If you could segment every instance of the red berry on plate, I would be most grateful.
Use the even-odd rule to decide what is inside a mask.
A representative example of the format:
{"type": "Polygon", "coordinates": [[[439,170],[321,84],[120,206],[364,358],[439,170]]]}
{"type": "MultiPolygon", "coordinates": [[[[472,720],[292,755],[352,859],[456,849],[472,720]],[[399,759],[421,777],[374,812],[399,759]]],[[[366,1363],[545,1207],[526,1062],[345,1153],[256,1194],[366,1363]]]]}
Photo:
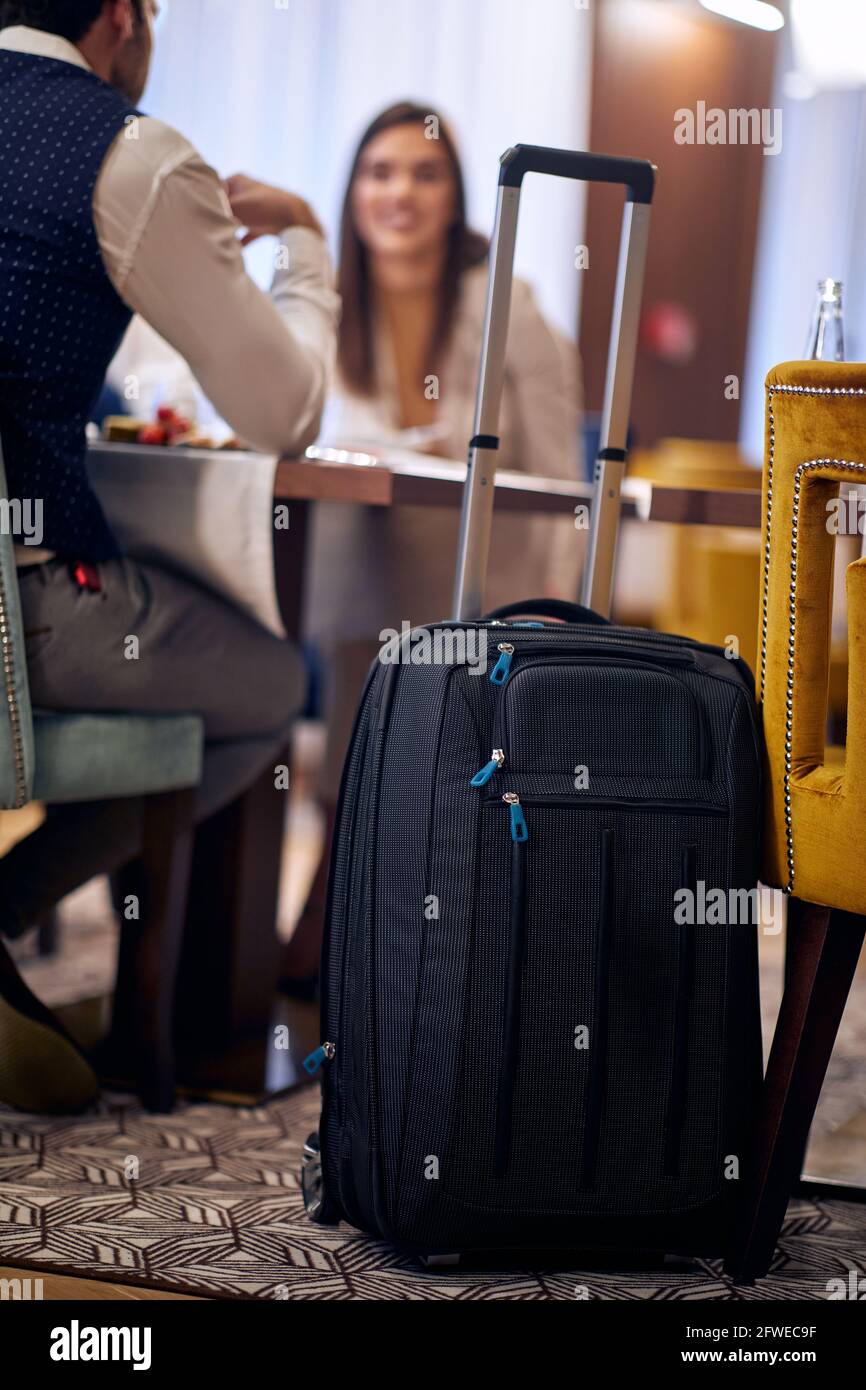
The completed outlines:
{"type": "Polygon", "coordinates": [[[147,445],[157,445],[161,446],[165,444],[167,438],[165,429],[161,425],[155,424],[146,425],[139,433],[138,438],[139,443],[147,445]]]}

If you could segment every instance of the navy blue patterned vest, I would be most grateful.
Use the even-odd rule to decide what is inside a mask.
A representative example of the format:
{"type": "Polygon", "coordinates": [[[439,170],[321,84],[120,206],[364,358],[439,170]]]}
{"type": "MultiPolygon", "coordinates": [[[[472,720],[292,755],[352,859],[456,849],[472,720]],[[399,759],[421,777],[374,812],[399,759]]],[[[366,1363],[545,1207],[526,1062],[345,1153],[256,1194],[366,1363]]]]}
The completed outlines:
{"type": "Polygon", "coordinates": [[[118,91],[85,69],[54,59],[0,51],[0,430],[10,497],[43,505],[43,545],[72,558],[99,561],[117,554],[117,546],[86,476],[85,427],[112,358],[131,316],[110,282],[101,257],[92,215],[93,191],[106,153],[134,111],[118,91]]]}

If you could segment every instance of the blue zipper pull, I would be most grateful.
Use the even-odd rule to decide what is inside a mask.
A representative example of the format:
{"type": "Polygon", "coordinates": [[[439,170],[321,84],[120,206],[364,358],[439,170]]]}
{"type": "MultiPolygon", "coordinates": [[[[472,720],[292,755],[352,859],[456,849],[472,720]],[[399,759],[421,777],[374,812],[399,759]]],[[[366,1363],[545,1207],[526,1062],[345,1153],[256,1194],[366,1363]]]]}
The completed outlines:
{"type": "Polygon", "coordinates": [[[520,843],[525,842],[528,838],[528,831],[524,815],[520,804],[519,797],[515,794],[510,792],[504,794],[503,799],[510,807],[510,814],[511,836],[514,841],[520,843]]]}
{"type": "Polygon", "coordinates": [[[514,627],[518,627],[534,629],[544,629],[544,622],[525,620],[523,621],[517,621],[512,624],[514,627]]]}
{"type": "Polygon", "coordinates": [[[490,760],[471,780],[472,787],[482,787],[491,779],[495,772],[503,766],[505,761],[504,751],[500,749],[494,749],[490,760]]]}
{"type": "Polygon", "coordinates": [[[511,644],[503,643],[498,645],[498,650],[501,654],[497,663],[490,675],[490,681],[497,685],[503,685],[507,679],[515,649],[511,644]]]}
{"type": "Polygon", "coordinates": [[[317,1048],[303,1060],[303,1067],[310,1076],[315,1076],[324,1062],[332,1060],[336,1051],[336,1045],[330,1042],[326,1042],[317,1048]]]}

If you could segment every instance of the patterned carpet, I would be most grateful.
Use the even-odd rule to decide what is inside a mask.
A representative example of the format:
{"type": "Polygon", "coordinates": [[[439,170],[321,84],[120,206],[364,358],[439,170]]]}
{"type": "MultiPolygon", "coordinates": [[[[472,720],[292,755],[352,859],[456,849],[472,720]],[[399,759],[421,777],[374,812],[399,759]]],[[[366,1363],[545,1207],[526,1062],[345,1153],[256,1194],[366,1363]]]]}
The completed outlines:
{"type": "Polygon", "coordinates": [[[84,1117],[61,1119],[21,1115],[0,1109],[0,1262],[222,1298],[395,1300],[533,1299],[826,1299],[828,1280],[866,1269],[866,1206],[834,1201],[798,1201],[791,1206],[772,1275],[756,1289],[731,1289],[714,1261],[701,1261],[677,1271],[499,1270],[424,1271],[416,1262],[346,1227],[332,1229],[313,1226],[304,1214],[298,1181],[301,1146],[318,1118],[318,1089],[308,1088],[261,1108],[241,1111],[211,1104],[185,1106],[169,1117],[150,1117],[125,1098],[108,1099],[84,1117]]]}

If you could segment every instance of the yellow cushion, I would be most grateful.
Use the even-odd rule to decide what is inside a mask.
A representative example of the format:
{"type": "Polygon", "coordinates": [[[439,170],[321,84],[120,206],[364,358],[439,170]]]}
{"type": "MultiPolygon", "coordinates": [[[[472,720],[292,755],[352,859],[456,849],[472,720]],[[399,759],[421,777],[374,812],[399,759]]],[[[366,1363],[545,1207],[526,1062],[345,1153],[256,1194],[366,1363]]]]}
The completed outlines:
{"type": "MultiPolygon", "coordinates": [[[[759,536],[742,530],[697,526],[666,526],[673,557],[670,592],[658,611],[651,616],[654,626],[715,645],[727,646],[732,635],[738,639],[739,654],[754,671],[757,654],[755,642],[759,571],[759,536]]],[[[668,486],[702,489],[757,489],[760,485],[760,472],[749,465],[736,443],[670,437],[660,440],[652,450],[634,451],[629,455],[629,473],[668,486]]]]}
{"type": "Polygon", "coordinates": [[[828,525],[828,502],[839,494],[840,482],[866,483],[866,364],[795,362],[776,367],[767,378],[767,417],[763,490],[762,557],[758,690],[762,706],[767,758],[764,881],[785,887],[804,900],[866,914],[866,563],[861,559],[848,566],[848,737],[843,757],[825,751],[835,533],[828,525]]]}
{"type": "Polygon", "coordinates": [[[737,653],[754,672],[757,659],[756,631],[760,572],[760,547],[757,533],[740,530],[696,526],[671,528],[678,533],[674,538],[674,568],[672,593],[658,617],[658,627],[725,648],[734,637],[738,645],[737,653]]]}

